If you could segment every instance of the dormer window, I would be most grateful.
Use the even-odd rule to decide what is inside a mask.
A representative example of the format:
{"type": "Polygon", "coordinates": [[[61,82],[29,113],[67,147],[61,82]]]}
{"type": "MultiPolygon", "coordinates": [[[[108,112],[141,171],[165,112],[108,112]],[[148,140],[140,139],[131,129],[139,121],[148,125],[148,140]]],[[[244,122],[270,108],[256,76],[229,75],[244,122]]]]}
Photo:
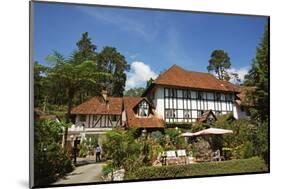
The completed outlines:
{"type": "Polygon", "coordinates": [[[149,104],[144,100],[140,102],[138,106],[138,116],[143,117],[148,117],[149,113],[149,104]]]}

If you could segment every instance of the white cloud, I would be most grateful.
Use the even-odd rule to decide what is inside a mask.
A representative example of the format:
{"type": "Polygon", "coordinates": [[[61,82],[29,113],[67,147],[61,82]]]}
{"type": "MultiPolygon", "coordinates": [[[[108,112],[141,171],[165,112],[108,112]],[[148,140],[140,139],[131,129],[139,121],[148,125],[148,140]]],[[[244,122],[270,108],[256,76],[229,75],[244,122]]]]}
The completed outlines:
{"type": "Polygon", "coordinates": [[[150,66],[142,62],[136,61],[131,63],[131,68],[130,72],[127,73],[126,90],[136,87],[145,87],[146,83],[146,81],[150,79],[151,78],[155,79],[157,76],[157,74],[153,71],[151,70],[150,66]]]}
{"type": "MultiPolygon", "coordinates": [[[[249,69],[249,67],[241,67],[243,68],[235,69],[237,68],[232,68],[228,70],[230,73],[234,72],[232,73],[237,73],[239,78],[241,81],[242,83],[244,80],[244,78],[247,73],[248,73],[249,69]]],[[[229,81],[231,82],[235,82],[233,78],[229,81]]]]}

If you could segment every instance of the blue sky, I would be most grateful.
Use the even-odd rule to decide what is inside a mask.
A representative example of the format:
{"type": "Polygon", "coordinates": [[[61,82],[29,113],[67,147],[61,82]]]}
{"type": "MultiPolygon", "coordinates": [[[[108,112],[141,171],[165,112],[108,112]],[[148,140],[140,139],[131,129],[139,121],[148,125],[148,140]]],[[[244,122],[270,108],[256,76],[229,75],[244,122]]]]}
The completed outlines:
{"type": "Polygon", "coordinates": [[[232,71],[238,72],[241,78],[247,72],[254,57],[256,48],[262,36],[265,24],[268,22],[266,17],[228,15],[199,13],[151,10],[99,7],[60,4],[40,3],[35,3],[34,32],[34,59],[43,64],[47,64],[45,60],[46,56],[52,54],[55,50],[67,57],[76,49],[76,43],[80,38],[82,33],[88,31],[93,43],[98,47],[97,51],[101,51],[104,46],[111,46],[115,47],[125,56],[128,63],[131,64],[131,71],[127,74],[127,78],[126,88],[144,86],[146,80],[151,77],[155,77],[162,71],[175,64],[189,70],[207,72],[207,67],[211,52],[216,49],[222,49],[228,52],[231,59],[232,67],[232,71]]]}

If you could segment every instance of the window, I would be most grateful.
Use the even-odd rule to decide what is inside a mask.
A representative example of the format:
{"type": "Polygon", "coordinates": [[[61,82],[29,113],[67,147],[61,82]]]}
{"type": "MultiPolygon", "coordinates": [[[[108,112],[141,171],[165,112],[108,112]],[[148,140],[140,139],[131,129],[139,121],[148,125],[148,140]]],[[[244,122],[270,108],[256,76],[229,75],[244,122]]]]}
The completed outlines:
{"type": "Polygon", "coordinates": [[[191,118],[191,114],[190,110],[184,110],[183,114],[184,118],[191,118]]]}
{"type": "Polygon", "coordinates": [[[116,122],[117,120],[117,115],[111,115],[111,121],[112,121],[116,122]]]}
{"type": "Polygon", "coordinates": [[[190,99],[191,98],[191,94],[189,90],[183,90],[183,97],[186,98],[190,99]]]}
{"type": "Polygon", "coordinates": [[[203,115],[204,111],[202,110],[198,110],[197,113],[197,117],[201,117],[203,115]]]}
{"type": "Polygon", "coordinates": [[[221,94],[219,93],[215,93],[215,96],[216,100],[219,100],[217,101],[221,100],[221,94]]]}
{"type": "Polygon", "coordinates": [[[97,116],[95,115],[93,115],[93,121],[96,121],[97,120],[97,116]]]}
{"type": "Polygon", "coordinates": [[[199,100],[203,99],[203,92],[197,92],[197,97],[199,100]]]}
{"type": "Polygon", "coordinates": [[[147,102],[143,100],[138,106],[138,116],[145,117],[147,117],[149,114],[149,106],[147,102]]]}
{"type": "Polygon", "coordinates": [[[232,99],[232,94],[227,94],[225,95],[226,101],[231,101],[232,99]]]}
{"type": "Polygon", "coordinates": [[[86,115],[80,115],[79,117],[79,121],[82,122],[86,122],[86,115]]]}
{"type": "Polygon", "coordinates": [[[165,117],[168,118],[175,118],[176,116],[175,110],[171,109],[167,109],[169,110],[165,110],[165,117]]]}
{"type": "Polygon", "coordinates": [[[168,89],[168,97],[172,97],[172,98],[177,96],[177,90],[175,89],[168,89]]]}

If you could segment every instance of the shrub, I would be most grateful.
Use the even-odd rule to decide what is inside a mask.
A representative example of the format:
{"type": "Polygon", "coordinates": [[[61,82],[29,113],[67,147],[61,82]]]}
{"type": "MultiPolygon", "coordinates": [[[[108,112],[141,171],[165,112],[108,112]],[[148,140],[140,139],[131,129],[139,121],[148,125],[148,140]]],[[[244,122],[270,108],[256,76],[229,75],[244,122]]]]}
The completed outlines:
{"type": "Polygon", "coordinates": [[[113,130],[106,133],[106,138],[103,144],[103,149],[105,157],[112,160],[112,167],[117,169],[122,168],[126,170],[130,170],[136,168],[142,164],[147,154],[145,154],[146,149],[145,145],[146,143],[139,141],[134,138],[135,132],[135,130],[121,131],[123,130],[113,130]]]}
{"type": "Polygon", "coordinates": [[[248,159],[234,160],[218,162],[211,162],[194,164],[182,165],[178,166],[178,165],[165,166],[157,167],[143,167],[133,172],[126,172],[125,177],[126,180],[145,179],[169,178],[181,177],[196,176],[214,175],[221,174],[226,175],[224,174],[247,173],[267,172],[268,169],[263,160],[257,157],[248,159]]]}
{"type": "Polygon", "coordinates": [[[43,120],[45,121],[36,121],[35,124],[34,160],[34,181],[36,186],[45,185],[49,184],[54,181],[58,178],[73,170],[73,166],[70,158],[66,152],[59,143],[61,138],[62,130],[62,124],[54,121],[43,120]]]}

